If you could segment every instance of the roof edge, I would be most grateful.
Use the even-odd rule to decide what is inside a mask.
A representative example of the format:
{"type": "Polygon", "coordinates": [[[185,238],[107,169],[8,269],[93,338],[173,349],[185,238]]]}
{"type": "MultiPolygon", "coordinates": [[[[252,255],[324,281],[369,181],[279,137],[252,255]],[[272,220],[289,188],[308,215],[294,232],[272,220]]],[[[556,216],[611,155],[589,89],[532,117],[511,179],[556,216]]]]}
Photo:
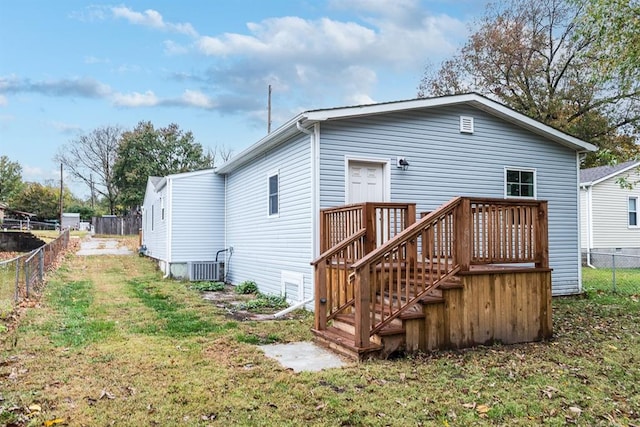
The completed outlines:
{"type": "Polygon", "coordinates": [[[621,174],[629,171],[637,167],[640,167],[640,160],[639,160],[622,169],[618,171],[613,172],[605,176],[593,181],[584,182],[580,182],[580,185],[586,187],[595,185],[621,174]]]}

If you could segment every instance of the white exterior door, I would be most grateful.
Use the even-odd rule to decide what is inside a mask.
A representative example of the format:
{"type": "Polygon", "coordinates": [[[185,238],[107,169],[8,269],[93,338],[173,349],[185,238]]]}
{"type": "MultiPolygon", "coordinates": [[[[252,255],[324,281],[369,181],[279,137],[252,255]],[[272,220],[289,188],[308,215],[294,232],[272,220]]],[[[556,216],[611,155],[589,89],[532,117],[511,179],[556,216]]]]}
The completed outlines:
{"type": "Polygon", "coordinates": [[[374,163],[354,161],[349,161],[348,181],[348,198],[347,203],[376,202],[380,202],[385,201],[385,184],[384,165],[380,163],[374,163]]]}

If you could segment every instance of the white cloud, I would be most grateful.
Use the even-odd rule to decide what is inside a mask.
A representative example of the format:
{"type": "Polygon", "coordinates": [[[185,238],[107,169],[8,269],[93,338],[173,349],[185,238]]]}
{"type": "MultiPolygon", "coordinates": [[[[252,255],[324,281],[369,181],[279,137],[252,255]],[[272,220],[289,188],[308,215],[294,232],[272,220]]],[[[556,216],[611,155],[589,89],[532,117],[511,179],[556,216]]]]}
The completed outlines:
{"type": "Polygon", "coordinates": [[[210,109],[214,107],[214,103],[208,96],[201,92],[192,90],[185,90],[184,94],[182,95],[181,100],[185,105],[199,108],[210,109]]]}
{"type": "Polygon", "coordinates": [[[56,130],[61,133],[68,134],[74,134],[78,133],[82,131],[82,127],[78,125],[72,124],[56,121],[51,121],[47,124],[56,130]]]}
{"type": "Polygon", "coordinates": [[[165,54],[170,55],[180,55],[188,53],[189,49],[185,46],[179,44],[171,40],[165,40],[163,43],[165,48],[164,50],[165,54]]]}
{"type": "Polygon", "coordinates": [[[0,123],[8,123],[15,120],[15,116],[14,115],[4,114],[0,114],[0,123]]]}
{"type": "Polygon", "coordinates": [[[149,9],[142,12],[138,12],[124,6],[110,8],[113,14],[116,18],[122,18],[136,25],[140,25],[160,30],[174,32],[187,35],[192,37],[196,37],[199,35],[190,23],[173,23],[165,22],[161,14],[153,9],[149,9]]]}
{"type": "Polygon", "coordinates": [[[297,17],[268,18],[260,23],[248,23],[247,27],[251,34],[226,33],[217,37],[204,36],[198,39],[197,46],[202,53],[213,56],[242,55],[250,55],[265,58],[295,58],[299,60],[303,57],[315,58],[328,55],[333,56],[344,56],[361,53],[368,47],[372,47],[376,37],[373,30],[352,22],[340,22],[325,18],[315,21],[310,21],[297,17]]]}
{"type": "Polygon", "coordinates": [[[8,104],[8,98],[7,100],[6,96],[0,94],[0,106],[7,106],[8,104]]]}
{"type": "Polygon", "coordinates": [[[155,106],[159,104],[159,100],[153,91],[146,91],[145,93],[133,92],[128,94],[116,93],[113,96],[113,104],[117,106],[124,107],[148,107],[155,106]]]}
{"type": "Polygon", "coordinates": [[[85,56],[84,59],[84,63],[87,64],[106,64],[110,63],[109,59],[103,59],[92,56],[85,56]]]}

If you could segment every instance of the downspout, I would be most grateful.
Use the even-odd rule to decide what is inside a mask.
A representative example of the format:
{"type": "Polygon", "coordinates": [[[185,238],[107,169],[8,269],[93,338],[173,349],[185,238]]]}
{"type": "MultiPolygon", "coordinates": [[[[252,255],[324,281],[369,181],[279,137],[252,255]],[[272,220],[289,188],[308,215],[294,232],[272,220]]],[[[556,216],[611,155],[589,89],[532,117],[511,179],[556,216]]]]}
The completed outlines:
{"type": "MultiPolygon", "coordinates": [[[[318,229],[319,199],[319,145],[318,143],[319,123],[314,124],[314,129],[312,131],[303,127],[299,120],[296,123],[296,129],[310,137],[310,143],[309,147],[311,168],[310,169],[311,201],[310,205],[311,213],[311,223],[310,227],[311,237],[311,250],[312,258],[316,257],[318,253],[318,229]]],[[[296,309],[304,306],[314,301],[314,297],[296,304],[274,315],[274,317],[279,317],[296,309]]],[[[315,295],[315,288],[314,273],[311,277],[313,295],[315,295]]]]}
{"type": "Polygon", "coordinates": [[[586,191],[586,207],[587,213],[586,211],[587,219],[586,217],[587,225],[587,244],[588,248],[586,265],[593,269],[597,268],[591,264],[591,254],[593,247],[593,241],[592,218],[592,186],[585,186],[586,191]]]}
{"type": "Polygon", "coordinates": [[[302,308],[306,305],[309,304],[314,301],[314,297],[307,300],[300,302],[281,311],[274,314],[273,313],[273,318],[276,318],[281,317],[291,312],[300,308],[302,308]]]}

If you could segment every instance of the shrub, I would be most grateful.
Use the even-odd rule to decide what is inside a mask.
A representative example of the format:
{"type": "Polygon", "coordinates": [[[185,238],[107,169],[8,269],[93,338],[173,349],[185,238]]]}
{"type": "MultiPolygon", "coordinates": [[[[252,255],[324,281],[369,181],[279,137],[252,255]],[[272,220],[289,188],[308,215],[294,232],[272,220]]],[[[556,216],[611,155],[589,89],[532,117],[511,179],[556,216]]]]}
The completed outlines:
{"type": "Polygon", "coordinates": [[[245,281],[237,285],[235,289],[236,293],[241,294],[254,294],[258,292],[258,288],[255,282],[253,281],[245,281]]]}
{"type": "Polygon", "coordinates": [[[257,311],[265,309],[280,309],[288,307],[285,296],[271,295],[266,295],[258,292],[256,299],[250,300],[244,303],[240,304],[240,309],[244,310],[253,311],[257,311]]]}
{"type": "Polygon", "coordinates": [[[226,285],[222,282],[195,282],[197,283],[193,283],[190,287],[195,290],[202,291],[210,291],[219,292],[224,290],[226,285]]]}

